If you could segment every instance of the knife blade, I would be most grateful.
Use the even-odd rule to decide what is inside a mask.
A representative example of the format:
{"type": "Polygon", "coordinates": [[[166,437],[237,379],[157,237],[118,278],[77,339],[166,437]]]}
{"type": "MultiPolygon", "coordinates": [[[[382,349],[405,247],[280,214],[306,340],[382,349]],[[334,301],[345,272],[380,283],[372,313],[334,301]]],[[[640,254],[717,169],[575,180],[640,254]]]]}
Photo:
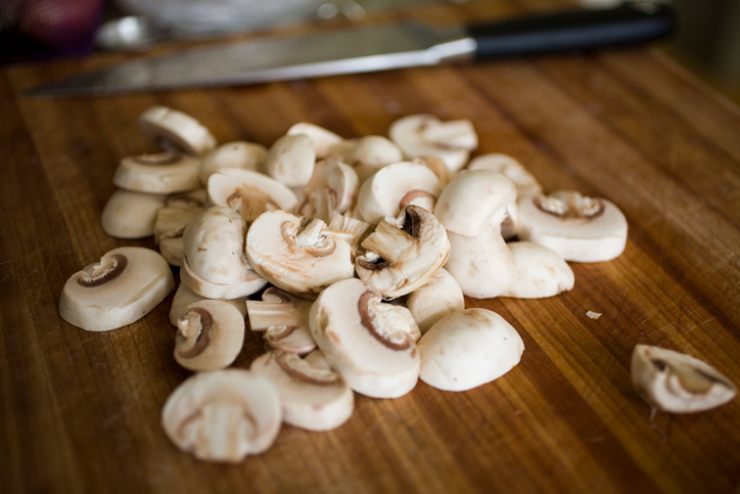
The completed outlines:
{"type": "Polygon", "coordinates": [[[201,87],[248,84],[434,65],[449,61],[477,60],[609,47],[654,40],[671,32],[675,20],[670,5],[636,0],[614,8],[601,10],[579,10],[537,15],[483,24],[437,28],[413,22],[331,31],[291,37],[278,37],[193,49],[173,54],[132,60],[33,88],[29,94],[58,96],[111,94],[126,91],[144,91],[191,87],[201,87]]]}

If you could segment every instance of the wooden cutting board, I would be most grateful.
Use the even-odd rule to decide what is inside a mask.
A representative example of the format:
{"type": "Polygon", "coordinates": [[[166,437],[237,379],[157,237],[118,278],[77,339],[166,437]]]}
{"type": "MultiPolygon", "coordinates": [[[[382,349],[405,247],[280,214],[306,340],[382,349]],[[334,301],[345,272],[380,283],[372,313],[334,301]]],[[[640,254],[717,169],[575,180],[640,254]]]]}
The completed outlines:
{"type": "MultiPolygon", "coordinates": [[[[410,70],[238,88],[182,91],[87,99],[28,98],[20,94],[33,84],[123,58],[115,54],[62,63],[11,68],[0,75],[0,202],[3,218],[0,233],[0,489],[4,492],[435,492],[730,492],[740,482],[740,400],[708,413],[650,419],[650,409],[632,391],[629,374],[630,353],[636,343],[656,344],[704,358],[740,384],[740,230],[740,111],[692,78],[654,48],[595,54],[410,70]],[[468,306],[495,309],[518,329],[527,347],[520,365],[496,382],[465,393],[444,393],[422,384],[399,400],[374,400],[358,396],[353,417],[332,433],[312,433],[285,426],[271,450],[233,467],[202,463],[172,446],[160,428],[160,410],[169,393],[189,375],[172,358],[174,331],[167,319],[170,298],[137,324],[102,335],[79,330],[59,320],[56,305],[65,278],[112,247],[132,244],[153,246],[153,241],[126,242],[107,237],[100,228],[100,211],[113,190],[112,173],[120,157],[153,149],[137,128],[136,117],[152,104],[170,105],[199,117],[222,142],[239,138],[270,144],[296,121],[312,121],[348,137],[385,133],[395,118],[418,111],[473,121],[480,138],[480,152],[506,152],[520,159],[548,189],[569,188],[615,201],[627,216],[631,232],[625,253],[613,263],[573,265],[577,283],[573,291],[548,300],[467,300],[468,306]],[[597,321],[585,316],[588,310],[604,313],[597,321]]],[[[493,2],[453,11],[440,7],[424,12],[428,21],[450,21],[516,13],[519,6],[493,2]]],[[[236,366],[245,368],[260,351],[258,338],[250,338],[236,366]]]]}

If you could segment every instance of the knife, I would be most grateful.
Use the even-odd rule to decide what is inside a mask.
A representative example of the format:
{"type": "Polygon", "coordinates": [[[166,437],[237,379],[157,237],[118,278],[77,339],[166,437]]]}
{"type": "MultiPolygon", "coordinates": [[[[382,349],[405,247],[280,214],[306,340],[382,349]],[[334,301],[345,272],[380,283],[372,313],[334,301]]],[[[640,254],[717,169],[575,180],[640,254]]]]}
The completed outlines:
{"type": "Polygon", "coordinates": [[[673,30],[674,14],[670,5],[658,1],[630,1],[617,7],[600,10],[576,10],[528,16],[496,22],[439,28],[413,22],[331,31],[299,36],[251,40],[211,47],[199,48],[173,54],[133,60],[33,88],[29,94],[61,96],[70,95],[101,95],[122,92],[247,84],[433,65],[451,61],[481,60],[611,47],[654,40],[668,34],[673,30]]]}

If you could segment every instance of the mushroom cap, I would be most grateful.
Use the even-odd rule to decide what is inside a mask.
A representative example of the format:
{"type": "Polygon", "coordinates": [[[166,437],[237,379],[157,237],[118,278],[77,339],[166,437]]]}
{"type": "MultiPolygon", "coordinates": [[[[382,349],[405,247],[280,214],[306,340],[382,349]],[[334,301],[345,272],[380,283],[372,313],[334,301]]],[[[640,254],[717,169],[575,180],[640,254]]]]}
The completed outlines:
{"type": "Polygon", "coordinates": [[[583,262],[601,262],[611,260],[619,256],[625,249],[628,227],[623,213],[612,203],[606,199],[586,197],[575,191],[556,191],[547,196],[526,197],[518,203],[518,229],[519,237],[548,247],[568,261],[583,262]]]}
{"type": "Polygon", "coordinates": [[[332,370],[320,351],[316,350],[303,358],[280,351],[272,351],[262,355],[253,361],[250,371],[269,380],[275,388],[279,396],[282,407],[283,421],[288,424],[308,430],[321,431],[330,430],[340,426],[351,416],[354,406],[354,395],[352,391],[336,372],[332,370]]]}
{"type": "Polygon", "coordinates": [[[259,166],[264,159],[267,153],[267,149],[260,144],[242,141],[233,141],[221,145],[207,153],[200,164],[198,175],[199,180],[203,185],[207,185],[209,177],[218,170],[226,168],[236,168],[257,171],[259,166]]]}
{"type": "Polygon", "coordinates": [[[445,268],[441,268],[434,273],[427,283],[409,294],[406,304],[423,334],[435,323],[443,317],[452,312],[461,311],[465,308],[464,301],[464,296],[459,285],[452,275],[445,268]]]}
{"type": "Polygon", "coordinates": [[[488,170],[476,170],[459,173],[442,191],[435,206],[434,214],[447,230],[461,235],[472,236],[479,235],[489,224],[498,224],[503,220],[507,207],[515,201],[516,191],[514,184],[508,179],[502,175],[488,170]]]}
{"type": "Polygon", "coordinates": [[[354,267],[352,260],[352,248],[345,239],[328,237],[325,232],[327,224],[317,219],[309,220],[281,211],[264,212],[253,222],[248,231],[246,252],[250,265],[261,276],[280,288],[292,293],[307,295],[317,293],[326,286],[339,280],[353,277],[354,267]]]}
{"type": "Polygon", "coordinates": [[[101,221],[103,229],[110,236],[123,239],[132,239],[143,238],[153,235],[157,211],[165,204],[165,195],[136,192],[120,189],[115,191],[106,204],[102,212],[101,221]]]}
{"type": "Polygon", "coordinates": [[[248,221],[252,221],[264,211],[279,209],[290,211],[297,205],[297,198],[291,190],[280,182],[258,172],[235,168],[220,169],[209,177],[207,187],[209,200],[215,205],[230,208],[241,212],[242,216],[248,221]]]}
{"type": "MultiPolygon", "coordinates": [[[[187,309],[190,304],[204,300],[208,300],[192,291],[185,284],[180,283],[174,295],[170,309],[169,316],[169,320],[172,325],[177,327],[177,322],[187,309]]],[[[241,313],[243,320],[246,316],[245,297],[229,300],[223,301],[233,306],[241,313]]]]}
{"type": "Polygon", "coordinates": [[[574,275],[572,270],[561,256],[547,247],[527,241],[510,242],[507,245],[513,255],[516,267],[516,276],[514,282],[503,292],[502,296],[521,298],[540,298],[551,297],[565,291],[571,290],[574,285],[574,275]]]}
{"type": "Polygon", "coordinates": [[[503,175],[510,180],[515,185],[518,198],[540,194],[542,191],[542,187],[534,176],[517,160],[509,155],[498,153],[491,153],[478,156],[469,163],[467,170],[489,170],[503,175]]]}
{"type": "Polygon", "coordinates": [[[335,283],[323,291],[312,306],[309,318],[311,333],[330,365],[340,373],[350,387],[358,393],[377,398],[397,398],[411,391],[417,382],[420,361],[415,342],[419,336],[418,328],[411,315],[406,308],[380,302],[380,296],[372,294],[361,280],[352,278],[335,283]]]}
{"type": "Polygon", "coordinates": [[[170,395],[162,410],[162,425],[169,439],[181,450],[191,452],[200,460],[226,462],[238,462],[248,455],[262,453],[270,447],[277,436],[282,418],[278,394],[269,381],[244,370],[229,369],[195,374],[186,380],[170,395]]]}
{"type": "Polygon", "coordinates": [[[348,165],[336,159],[330,159],[316,163],[312,178],[303,191],[305,198],[298,211],[302,216],[320,219],[328,223],[336,213],[345,213],[352,205],[358,189],[358,177],[354,170],[348,165]]]}
{"type": "Polygon", "coordinates": [[[492,381],[503,375],[519,363],[524,347],[523,341],[515,329],[496,312],[475,308],[449,314],[432,326],[421,339],[418,346],[421,357],[420,378],[432,387],[448,391],[464,391],[492,381]]]}
{"type": "Polygon", "coordinates": [[[311,139],[313,146],[316,158],[322,159],[330,155],[333,149],[342,142],[342,138],[333,132],[314,124],[303,122],[299,122],[289,128],[286,135],[305,135],[311,139]]]}
{"type": "Polygon", "coordinates": [[[391,164],[400,162],[404,159],[402,153],[398,146],[390,140],[382,136],[372,135],[359,138],[353,141],[353,145],[347,148],[343,154],[344,160],[356,166],[364,165],[371,168],[378,169],[391,164]]]}
{"type": "Polygon", "coordinates": [[[306,185],[310,180],[313,174],[316,157],[313,140],[305,134],[285,135],[277,140],[269,150],[263,161],[262,166],[269,175],[280,182],[290,187],[298,187],[306,185]]]}
{"type": "Polygon", "coordinates": [[[200,161],[193,157],[170,151],[125,157],[121,161],[114,174],[113,183],[120,188],[141,192],[156,193],[171,193],[188,191],[198,187],[198,170],[200,166],[200,161]]]}
{"type": "Polygon", "coordinates": [[[402,162],[384,167],[364,182],[360,188],[357,201],[357,211],[363,220],[372,224],[376,224],[386,216],[396,217],[402,208],[401,202],[410,192],[421,191],[437,196],[440,190],[439,179],[430,169],[420,163],[402,162]]]}
{"type": "Polygon", "coordinates": [[[177,110],[162,106],[153,106],[146,110],[139,118],[140,128],[145,134],[155,139],[165,139],[189,154],[200,155],[216,147],[216,140],[209,130],[193,117],[177,110]]]}
{"type": "Polygon", "coordinates": [[[106,331],[128,325],[142,318],[161,302],[174,289],[174,281],[172,273],[166,261],[156,252],[150,249],[135,247],[124,247],[110,250],[102,256],[99,262],[89,265],[71,276],[64,285],[59,302],[59,313],[63,319],[73,325],[89,331],[106,331]]]}
{"type": "Polygon", "coordinates": [[[636,391],[647,403],[661,410],[672,413],[692,413],[712,409],[733,400],[737,389],[729,379],[707,363],[688,355],[658,347],[638,344],[633,351],[631,365],[632,382],[636,391]]]}
{"type": "Polygon", "coordinates": [[[404,208],[404,217],[400,226],[385,219],[380,222],[373,233],[366,237],[361,246],[371,253],[356,257],[355,267],[358,275],[372,291],[379,293],[386,298],[395,298],[408,294],[425,284],[437,270],[444,265],[450,255],[450,244],[445,229],[436,219],[432,213],[421,207],[412,205],[404,208]]]}

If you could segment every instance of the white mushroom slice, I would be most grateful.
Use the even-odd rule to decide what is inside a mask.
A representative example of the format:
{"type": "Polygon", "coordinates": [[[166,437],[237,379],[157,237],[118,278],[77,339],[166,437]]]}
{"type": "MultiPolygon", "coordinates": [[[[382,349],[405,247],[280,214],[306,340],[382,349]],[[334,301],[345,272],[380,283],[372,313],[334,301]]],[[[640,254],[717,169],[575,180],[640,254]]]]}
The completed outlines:
{"type": "Polygon", "coordinates": [[[275,142],[268,152],[262,164],[265,171],[272,177],[288,187],[300,187],[305,185],[310,181],[313,174],[316,157],[312,140],[305,134],[283,136],[275,142]]]}
{"type": "Polygon", "coordinates": [[[189,305],[184,313],[177,321],[178,330],[176,336],[174,355],[176,361],[185,368],[196,371],[209,371],[222,369],[230,365],[236,358],[241,350],[244,338],[245,327],[244,318],[239,310],[227,301],[215,300],[203,300],[189,305]]]}
{"type": "Polygon", "coordinates": [[[358,276],[365,282],[369,289],[381,294],[384,298],[395,298],[408,294],[425,284],[437,270],[441,268],[447,260],[450,253],[450,244],[444,227],[437,221],[432,213],[421,207],[412,205],[404,209],[404,217],[400,226],[385,220],[381,221],[373,232],[360,245],[367,251],[364,255],[357,257],[355,265],[358,276]]]}
{"type": "Polygon", "coordinates": [[[211,175],[208,181],[208,196],[213,205],[227,207],[240,212],[246,221],[251,222],[264,212],[278,209],[290,211],[297,205],[297,198],[291,190],[280,182],[258,172],[232,168],[230,169],[222,169],[211,175]]]}
{"type": "Polygon", "coordinates": [[[251,270],[244,253],[244,242],[246,231],[246,224],[239,214],[230,209],[216,206],[208,209],[195,218],[186,228],[183,237],[185,252],[181,270],[181,280],[194,292],[206,298],[219,299],[231,299],[245,296],[255,292],[262,288],[267,283],[251,270]]]}
{"type": "MultiPolygon", "coordinates": [[[[208,300],[191,291],[185,284],[180,283],[173,298],[169,314],[169,320],[172,325],[178,327],[178,321],[186,311],[190,304],[204,300],[208,300]]],[[[242,314],[242,319],[246,317],[245,297],[229,300],[223,301],[233,306],[242,314]]]]}
{"type": "Polygon", "coordinates": [[[172,273],[165,260],[154,250],[136,247],[124,247],[111,250],[103,255],[97,263],[91,264],[71,276],[64,285],[59,302],[59,313],[64,320],[76,326],[89,331],[106,331],[128,325],[142,318],[161,302],[174,289],[174,281],[172,273]]]}
{"type": "Polygon", "coordinates": [[[171,151],[165,151],[158,153],[126,157],[122,159],[114,174],[113,183],[118,187],[139,192],[156,193],[171,193],[188,191],[198,187],[198,170],[201,163],[196,158],[171,151]]]}
{"type": "Polygon", "coordinates": [[[308,315],[311,305],[310,301],[300,299],[281,291],[274,287],[270,287],[263,292],[262,301],[246,300],[246,309],[252,331],[264,331],[264,339],[270,347],[292,353],[305,354],[315,349],[316,345],[308,329],[308,315]]]}
{"type": "Polygon", "coordinates": [[[534,176],[518,161],[509,155],[496,153],[482,155],[475,158],[470,162],[467,168],[469,170],[489,170],[503,175],[514,183],[517,193],[518,198],[540,194],[542,191],[542,187],[534,176]]]}
{"type": "Polygon", "coordinates": [[[216,140],[209,130],[193,117],[177,110],[162,106],[155,106],[146,110],[139,118],[140,127],[145,134],[157,140],[164,140],[176,146],[189,154],[200,155],[216,147],[216,140]]]}
{"type": "Polygon", "coordinates": [[[500,295],[509,297],[524,298],[540,298],[551,297],[565,291],[571,290],[574,285],[574,275],[572,270],[561,256],[552,250],[541,245],[526,241],[520,241],[507,244],[514,258],[516,269],[515,281],[500,295]]]}
{"type": "Polygon", "coordinates": [[[110,236],[123,239],[134,239],[147,237],[153,235],[157,212],[165,203],[165,195],[136,192],[119,189],[110,198],[103,209],[101,219],[103,230],[110,236]]]}
{"type": "Polygon", "coordinates": [[[264,159],[267,153],[267,149],[262,145],[255,143],[240,141],[236,141],[223,144],[209,152],[203,159],[200,165],[198,176],[200,181],[203,185],[207,185],[209,177],[218,170],[226,168],[237,168],[257,171],[259,166],[264,159]]]}
{"type": "Polygon", "coordinates": [[[422,156],[413,159],[412,162],[422,164],[431,170],[437,177],[442,188],[447,185],[452,178],[445,165],[444,161],[435,156],[422,156]]]}
{"type": "Polygon", "coordinates": [[[295,354],[278,351],[273,351],[260,356],[251,364],[250,371],[269,380],[278,392],[282,407],[283,421],[288,424],[308,430],[321,431],[329,430],[339,427],[351,416],[354,406],[354,395],[352,391],[336,372],[331,369],[320,351],[317,350],[302,358],[295,354]]]}
{"type": "Polygon", "coordinates": [[[345,213],[352,205],[358,189],[358,178],[354,170],[348,165],[337,160],[326,160],[316,164],[313,176],[303,191],[305,198],[298,211],[302,216],[321,219],[327,223],[337,213],[345,213]]]}
{"type": "Polygon", "coordinates": [[[246,456],[264,452],[271,446],[277,436],[282,419],[281,408],[278,395],[273,386],[264,378],[243,370],[230,369],[226,370],[199,373],[187,379],[170,395],[162,410],[162,425],[169,439],[181,450],[193,453],[198,459],[221,462],[238,462],[246,456]]]}
{"type": "Polygon", "coordinates": [[[342,154],[343,160],[353,165],[358,174],[364,179],[370,176],[382,168],[391,164],[403,161],[403,156],[398,146],[388,139],[382,136],[370,135],[358,139],[353,141],[353,145],[347,148],[342,154]]]}
{"type": "Polygon", "coordinates": [[[396,217],[402,208],[412,196],[418,200],[420,196],[436,198],[440,191],[439,179],[432,171],[422,164],[409,162],[402,162],[384,167],[363,183],[358,194],[357,205],[357,211],[363,220],[371,224],[376,224],[386,216],[396,217]]]}
{"type": "Polygon", "coordinates": [[[730,380],[713,367],[700,360],[684,354],[654,346],[638,344],[633,351],[631,365],[631,375],[634,388],[647,403],[660,410],[672,413],[689,413],[705,411],[722,405],[733,399],[736,393],[736,388],[730,380]]]}
{"type": "Polygon", "coordinates": [[[346,234],[347,241],[355,248],[364,237],[370,228],[370,224],[355,218],[345,215],[334,213],[328,226],[329,230],[338,234],[346,234]]]}
{"type": "Polygon", "coordinates": [[[465,391],[492,381],[503,375],[519,363],[524,349],[523,341],[515,329],[497,313],[488,310],[475,308],[449,314],[431,327],[420,340],[418,347],[421,357],[420,378],[432,387],[448,391],[465,391]]]}
{"type": "Polygon", "coordinates": [[[423,334],[435,323],[443,317],[450,313],[464,310],[464,296],[458,283],[445,269],[440,268],[426,284],[410,293],[406,302],[407,306],[423,334]]]}
{"type": "Polygon", "coordinates": [[[302,134],[308,136],[312,141],[315,154],[317,159],[322,159],[330,155],[333,149],[342,142],[342,138],[338,135],[326,129],[311,123],[301,122],[295,124],[287,131],[286,135],[298,135],[302,134]]]}
{"type": "Polygon", "coordinates": [[[181,206],[166,206],[161,208],[157,211],[154,228],[155,242],[160,243],[162,240],[172,238],[181,238],[187,225],[206,209],[200,206],[183,207],[181,206]]]}
{"type": "Polygon", "coordinates": [[[506,214],[507,207],[513,203],[516,197],[516,190],[514,184],[502,175],[488,170],[477,170],[460,173],[443,189],[435,206],[434,213],[438,220],[445,226],[448,231],[467,236],[477,236],[490,225],[500,223],[506,214]]]}
{"type": "Polygon", "coordinates": [[[282,211],[265,212],[253,222],[248,231],[246,252],[250,264],[257,273],[275,285],[291,293],[306,295],[317,293],[330,284],[354,275],[351,245],[344,239],[327,235],[326,225],[322,220],[302,218],[282,211]]]}
{"type": "Polygon", "coordinates": [[[158,246],[160,253],[171,266],[181,267],[184,256],[184,243],[182,237],[176,237],[172,238],[167,238],[160,241],[158,246]]]}
{"type": "Polygon", "coordinates": [[[411,115],[400,119],[391,125],[389,132],[390,138],[396,143],[407,158],[415,158],[425,156],[434,156],[443,160],[449,173],[454,173],[461,169],[468,160],[469,152],[477,148],[477,136],[471,123],[467,120],[460,120],[443,122],[431,115],[411,115]]]}
{"type": "Polygon", "coordinates": [[[606,199],[586,197],[575,191],[559,191],[546,196],[527,197],[518,203],[519,237],[548,247],[556,252],[568,261],[583,262],[599,262],[611,260],[619,256],[625,248],[628,228],[626,219],[620,210],[612,203],[606,199]]]}
{"type": "Polygon", "coordinates": [[[372,293],[363,282],[357,279],[347,279],[334,284],[323,291],[312,306],[309,318],[311,333],[331,366],[338,371],[353,390],[367,396],[379,398],[394,398],[402,396],[412,390],[417,382],[420,362],[415,343],[421,333],[407,308],[381,302],[380,296],[372,293]]]}

